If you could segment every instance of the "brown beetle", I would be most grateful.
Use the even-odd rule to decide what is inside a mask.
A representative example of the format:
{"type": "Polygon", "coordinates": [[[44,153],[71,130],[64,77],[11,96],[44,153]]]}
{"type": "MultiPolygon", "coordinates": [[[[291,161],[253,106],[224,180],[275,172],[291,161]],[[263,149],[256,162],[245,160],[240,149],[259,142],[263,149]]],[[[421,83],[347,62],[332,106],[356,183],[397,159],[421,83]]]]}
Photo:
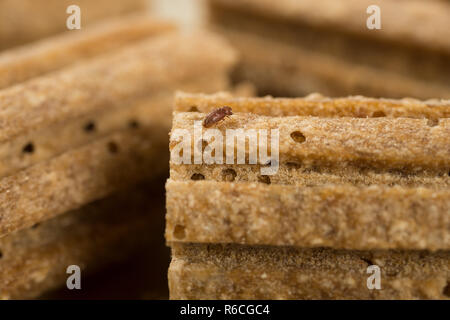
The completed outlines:
{"type": "Polygon", "coordinates": [[[207,128],[212,126],[222,120],[227,116],[233,115],[231,107],[227,106],[225,106],[220,108],[216,109],[211,112],[204,118],[203,122],[203,126],[207,128]]]}

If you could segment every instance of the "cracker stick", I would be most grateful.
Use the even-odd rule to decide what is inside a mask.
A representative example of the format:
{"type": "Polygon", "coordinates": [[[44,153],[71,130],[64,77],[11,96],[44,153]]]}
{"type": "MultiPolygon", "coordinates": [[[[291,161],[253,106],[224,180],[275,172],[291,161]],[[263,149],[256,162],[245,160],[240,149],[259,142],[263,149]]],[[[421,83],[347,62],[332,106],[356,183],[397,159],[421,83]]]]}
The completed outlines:
{"type": "MultiPolygon", "coordinates": [[[[270,117],[241,113],[235,113],[224,121],[216,125],[214,129],[219,130],[223,138],[223,154],[214,156],[225,163],[227,155],[225,151],[230,148],[237,149],[236,143],[227,138],[230,129],[240,129],[245,132],[263,130],[279,130],[279,161],[296,161],[309,162],[347,164],[358,163],[377,168],[428,168],[433,169],[442,168],[447,169],[450,165],[450,119],[441,119],[431,126],[426,119],[393,118],[342,118],[290,117],[270,117]]],[[[174,114],[172,133],[178,130],[186,130],[194,138],[195,123],[203,120],[207,114],[192,112],[174,114]]],[[[171,142],[171,151],[179,142],[179,137],[175,137],[171,142]]],[[[196,145],[191,144],[191,154],[193,157],[196,145]]],[[[244,148],[247,155],[250,148],[244,148]]],[[[234,152],[235,158],[239,152],[234,152]]]]}
{"type": "Polygon", "coordinates": [[[173,258],[169,270],[169,283],[171,299],[288,299],[448,299],[447,285],[450,266],[450,255],[448,251],[432,253],[425,251],[346,251],[327,249],[305,249],[289,247],[255,247],[232,245],[189,244],[172,243],[173,258]],[[367,280],[372,274],[367,272],[368,265],[379,265],[381,272],[381,290],[368,290],[367,280]]]}
{"type": "Polygon", "coordinates": [[[423,101],[412,99],[400,99],[402,100],[368,98],[359,96],[338,98],[331,98],[316,94],[301,98],[283,98],[261,97],[252,98],[242,97],[236,98],[226,93],[208,94],[197,94],[181,92],[176,93],[174,111],[182,112],[195,111],[207,113],[223,105],[230,106],[234,112],[251,113],[275,117],[290,116],[341,117],[354,117],[358,118],[379,117],[395,118],[399,117],[436,119],[443,118],[450,118],[450,100],[438,100],[438,99],[423,101]]]}
{"type": "Polygon", "coordinates": [[[0,89],[4,88],[67,66],[98,55],[114,51],[143,39],[172,31],[176,28],[169,22],[152,18],[146,15],[131,15],[110,20],[76,32],[66,33],[47,38],[25,46],[5,51],[0,54],[0,89]]]}
{"type": "Polygon", "coordinates": [[[160,139],[158,128],[129,129],[113,133],[83,146],[74,149],[54,158],[39,163],[10,176],[0,179],[0,237],[13,231],[29,227],[39,222],[80,207],[85,204],[103,197],[119,189],[148,177],[152,177],[166,168],[165,140],[160,139]]]}
{"type": "MultiPolygon", "coordinates": [[[[254,34],[230,30],[226,24],[222,27],[217,27],[213,29],[227,38],[240,53],[241,58],[240,63],[234,73],[234,78],[238,80],[248,80],[254,82],[258,88],[260,94],[269,94],[279,96],[294,96],[305,95],[311,92],[319,92],[333,96],[339,96],[353,94],[362,94],[368,96],[397,98],[412,97],[423,99],[437,97],[450,99],[449,80],[446,73],[441,71],[449,69],[448,65],[429,66],[424,72],[431,73],[426,77],[417,71],[415,75],[411,70],[417,69],[418,61],[410,61],[411,67],[404,72],[365,64],[357,64],[352,57],[344,57],[331,55],[330,49],[325,52],[318,52],[307,46],[291,45],[266,37],[262,37],[254,34]],[[427,70],[432,68],[433,72],[427,70]]],[[[387,58],[386,50],[377,50],[383,53],[378,64],[386,63],[386,59],[397,61],[392,57],[387,58]]],[[[395,66],[404,64],[404,57],[399,52],[397,60],[403,61],[395,66]]],[[[426,58],[430,63],[439,59],[430,57],[426,58]]],[[[362,56],[370,56],[370,53],[361,53],[362,56]]]]}
{"type": "Polygon", "coordinates": [[[341,31],[378,39],[394,41],[401,43],[413,43],[450,53],[450,45],[447,40],[450,36],[448,17],[450,10],[450,5],[445,1],[432,1],[412,0],[407,2],[387,0],[382,0],[377,3],[382,9],[383,21],[382,29],[375,33],[366,27],[366,21],[369,15],[365,15],[367,8],[374,3],[369,0],[349,0],[337,3],[332,0],[314,0],[298,1],[282,0],[275,3],[269,0],[247,0],[236,2],[232,2],[225,0],[210,0],[211,3],[224,10],[229,9],[239,11],[239,10],[259,15],[276,17],[282,21],[300,24],[307,24],[323,28],[330,28],[341,31]],[[416,23],[419,16],[421,24],[416,23]]]}
{"type": "Polygon", "coordinates": [[[67,31],[66,21],[69,16],[66,12],[67,8],[71,5],[78,5],[81,10],[81,27],[82,29],[95,22],[110,17],[116,17],[125,14],[138,11],[145,11],[147,4],[147,0],[98,0],[94,1],[86,0],[16,0],[12,1],[4,0],[0,2],[0,50],[10,47],[46,37],[61,32],[67,31]]]}
{"type": "Polygon", "coordinates": [[[236,243],[256,245],[288,245],[304,247],[319,246],[352,249],[425,249],[434,250],[450,248],[450,190],[446,188],[435,190],[424,188],[389,187],[381,185],[366,187],[356,186],[347,184],[310,187],[287,185],[267,185],[262,183],[199,181],[175,181],[169,180],[166,185],[167,198],[166,239],[172,241],[211,243],[236,243]]]}
{"type": "MultiPolygon", "coordinates": [[[[128,190],[37,225],[31,228],[16,232],[0,239],[0,250],[2,254],[0,261],[0,299],[29,299],[34,298],[49,290],[64,286],[70,274],[66,274],[66,270],[69,265],[78,265],[81,269],[82,280],[88,274],[99,269],[107,264],[124,258],[140,250],[147,249],[152,241],[152,230],[155,230],[155,221],[163,208],[158,208],[158,201],[152,198],[151,193],[148,187],[135,187],[128,190]]],[[[82,288],[89,285],[82,282],[82,288]]]]}

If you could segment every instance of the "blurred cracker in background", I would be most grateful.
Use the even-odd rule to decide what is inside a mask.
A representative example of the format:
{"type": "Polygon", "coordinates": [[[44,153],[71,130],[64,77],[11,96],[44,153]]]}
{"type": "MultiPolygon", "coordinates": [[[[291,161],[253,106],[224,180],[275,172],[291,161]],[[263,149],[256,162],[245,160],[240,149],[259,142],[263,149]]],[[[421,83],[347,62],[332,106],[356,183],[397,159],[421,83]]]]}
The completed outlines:
{"type": "Polygon", "coordinates": [[[97,0],[93,1],[85,0],[0,0],[0,50],[26,43],[62,32],[67,31],[66,22],[69,15],[66,12],[67,7],[71,5],[78,5],[81,9],[81,26],[82,28],[95,22],[108,18],[139,11],[145,11],[148,4],[148,0],[97,0]]]}
{"type": "Polygon", "coordinates": [[[322,0],[290,1],[248,0],[240,1],[208,0],[212,25],[229,39],[242,55],[242,60],[235,72],[235,80],[252,80],[259,89],[259,94],[299,96],[314,92],[320,92],[329,96],[362,95],[398,98],[408,96],[421,99],[450,97],[450,3],[446,1],[414,1],[388,0],[377,1],[361,0],[342,1],[322,0]],[[366,20],[370,15],[366,13],[367,6],[378,4],[381,10],[381,30],[368,30],[366,20]]]}

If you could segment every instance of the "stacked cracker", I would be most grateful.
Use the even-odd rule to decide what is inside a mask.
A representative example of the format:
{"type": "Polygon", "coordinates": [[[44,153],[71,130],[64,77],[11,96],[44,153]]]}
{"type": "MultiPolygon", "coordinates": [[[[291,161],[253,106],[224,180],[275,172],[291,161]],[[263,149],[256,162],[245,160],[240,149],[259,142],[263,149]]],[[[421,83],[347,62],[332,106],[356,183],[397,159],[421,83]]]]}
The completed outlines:
{"type": "Polygon", "coordinates": [[[302,96],[311,92],[319,92],[331,96],[361,95],[392,98],[413,97],[421,99],[450,97],[450,27],[449,22],[450,2],[435,0],[428,1],[418,0],[407,1],[385,0],[376,1],[362,0],[337,1],[331,0],[278,1],[264,0],[247,0],[241,1],[209,0],[213,26],[229,38],[243,56],[235,75],[237,79],[246,79],[254,81],[261,93],[283,96],[302,96]],[[366,25],[367,19],[372,15],[365,12],[372,4],[380,7],[381,30],[370,30],[366,25]]]}
{"type": "Polygon", "coordinates": [[[235,59],[235,54],[221,38],[209,33],[181,34],[169,23],[142,16],[126,17],[75,33],[51,38],[0,54],[0,257],[0,298],[30,298],[63,283],[62,279],[68,264],[87,266],[92,269],[134,249],[150,231],[149,226],[152,222],[151,206],[146,203],[145,188],[132,189],[119,197],[112,194],[146,179],[150,179],[167,170],[167,134],[170,128],[170,103],[175,89],[216,91],[226,89],[228,82],[228,71],[235,59]]]}
{"type": "MultiPolygon", "coordinates": [[[[262,175],[260,169],[267,167],[267,163],[255,165],[229,164],[180,164],[171,159],[170,178],[166,185],[167,199],[166,238],[172,249],[172,260],[169,272],[169,284],[172,299],[449,299],[450,258],[450,101],[391,100],[356,97],[332,99],[316,95],[296,99],[252,98],[233,98],[225,94],[211,95],[180,94],[176,100],[172,131],[183,128],[193,136],[194,121],[202,121],[210,111],[223,106],[231,107],[234,114],[213,126],[225,135],[226,129],[279,129],[279,170],[273,175],[262,175]],[[367,267],[376,264],[381,270],[381,290],[367,288],[367,267]]],[[[206,150],[210,141],[191,141],[191,155],[194,147],[206,150]]],[[[175,150],[180,138],[171,136],[171,149],[175,150]]]]}

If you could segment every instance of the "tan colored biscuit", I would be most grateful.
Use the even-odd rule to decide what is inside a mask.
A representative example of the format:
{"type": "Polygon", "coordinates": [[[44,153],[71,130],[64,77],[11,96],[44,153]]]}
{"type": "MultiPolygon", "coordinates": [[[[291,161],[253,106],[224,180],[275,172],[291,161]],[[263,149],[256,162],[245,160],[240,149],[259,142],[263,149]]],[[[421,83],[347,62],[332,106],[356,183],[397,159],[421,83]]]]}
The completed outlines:
{"type": "Polygon", "coordinates": [[[34,298],[49,290],[64,286],[70,274],[66,274],[66,270],[69,265],[77,265],[81,268],[82,282],[82,288],[87,285],[83,282],[86,275],[111,262],[124,258],[132,253],[140,250],[154,240],[152,235],[155,228],[154,221],[162,211],[162,207],[158,208],[158,201],[153,201],[151,190],[147,187],[135,187],[129,190],[83,207],[25,230],[18,231],[0,239],[0,299],[27,299],[34,298]]]}
{"type": "Polygon", "coordinates": [[[364,187],[346,184],[311,187],[288,185],[267,185],[263,183],[201,181],[168,181],[166,185],[167,202],[166,227],[166,241],[200,242],[205,243],[236,243],[254,245],[289,245],[301,247],[313,247],[322,246],[335,248],[368,250],[375,249],[409,249],[450,250],[450,189],[444,188],[436,190],[424,188],[390,187],[379,185],[364,187]]]}
{"type": "Polygon", "coordinates": [[[167,168],[166,164],[168,160],[165,152],[165,140],[161,138],[158,128],[144,128],[130,129],[116,132],[58,156],[24,169],[13,175],[0,179],[0,237],[13,231],[29,227],[41,221],[46,220],[57,215],[80,207],[85,204],[106,196],[111,193],[130,184],[159,173],[167,168]]]}
{"type": "MultiPolygon", "coordinates": [[[[330,51],[320,52],[313,51],[308,45],[304,47],[297,45],[287,44],[278,40],[239,31],[234,31],[225,26],[213,28],[227,38],[240,53],[242,58],[234,74],[234,78],[239,81],[246,80],[254,82],[258,89],[260,94],[270,94],[280,96],[299,96],[314,92],[319,92],[331,96],[342,96],[358,94],[367,96],[396,98],[411,97],[426,99],[435,97],[450,98],[449,79],[443,79],[447,74],[441,70],[447,70],[450,66],[441,66],[437,64],[429,66],[424,72],[430,69],[436,69],[434,73],[428,75],[429,80],[417,70],[415,75],[411,70],[418,65],[418,61],[411,61],[411,66],[405,68],[408,72],[399,72],[394,68],[378,65],[373,66],[363,62],[358,63],[350,57],[343,57],[332,55],[330,51]]],[[[429,58],[424,58],[431,63],[437,59],[429,58]]],[[[383,61],[389,60],[384,52],[383,61]]]]}
{"type": "MultiPolygon", "coordinates": [[[[448,70],[450,65],[445,54],[428,45],[402,43],[404,37],[393,42],[383,35],[384,29],[378,30],[370,30],[368,35],[363,34],[367,28],[358,29],[350,33],[334,27],[319,26],[306,19],[295,19],[291,21],[282,20],[273,12],[266,14],[257,14],[245,9],[239,10],[226,5],[216,5],[212,2],[211,9],[213,25],[230,36],[242,34],[257,36],[263,40],[270,40],[264,44],[269,47],[272,42],[276,44],[287,44],[291,47],[302,48],[307,52],[336,57],[340,61],[353,65],[364,65],[374,70],[383,70],[399,74],[407,78],[414,78],[423,82],[435,82],[443,84],[448,83],[450,77],[442,70],[448,70]],[[380,38],[374,40],[374,36],[380,38]]],[[[264,56],[273,56],[274,48],[258,53],[252,54],[257,57],[264,56]]],[[[390,14],[387,7],[383,7],[383,16],[390,14]]],[[[351,19],[352,21],[363,17],[359,15],[351,19]]],[[[316,18],[320,19],[321,10],[316,18]]],[[[288,68],[283,71],[294,71],[288,68]]],[[[320,5],[320,0],[316,2],[320,5]]],[[[365,20],[361,20],[365,25],[365,20]]]]}
{"type": "Polygon", "coordinates": [[[13,85],[67,66],[95,56],[117,50],[145,38],[166,33],[175,29],[173,25],[166,21],[156,19],[146,15],[130,15],[109,20],[76,32],[65,33],[51,37],[17,48],[2,52],[0,56],[0,89],[13,85]]]}
{"type": "Polygon", "coordinates": [[[450,273],[450,256],[448,251],[432,253],[424,251],[343,251],[328,249],[304,249],[289,247],[254,247],[234,245],[186,244],[172,243],[172,259],[169,271],[169,283],[171,299],[349,299],[449,299],[448,284],[450,273]],[[367,273],[367,266],[377,264],[381,271],[381,290],[368,290],[367,279],[373,273],[367,273]]]}
{"type": "Polygon", "coordinates": [[[333,118],[338,117],[354,117],[358,118],[375,117],[386,117],[426,118],[431,119],[450,118],[450,100],[431,100],[423,101],[412,99],[400,99],[402,100],[368,98],[359,96],[339,98],[333,98],[325,97],[319,94],[314,94],[301,98],[285,98],[259,97],[255,98],[243,97],[234,97],[227,93],[207,94],[197,94],[177,92],[175,99],[175,106],[174,110],[179,112],[196,111],[207,113],[221,106],[230,106],[234,112],[251,113],[262,115],[278,117],[287,116],[309,116],[333,118]]]}
{"type": "MultiPolygon", "coordinates": [[[[242,113],[235,113],[216,125],[214,129],[220,130],[223,137],[223,157],[217,156],[225,163],[227,149],[232,148],[236,149],[235,142],[225,138],[227,129],[241,129],[245,132],[264,129],[268,132],[273,129],[279,130],[279,156],[280,162],[294,161],[303,162],[312,161],[325,164],[331,163],[345,166],[349,163],[385,169],[398,168],[419,168],[442,169],[447,170],[450,166],[450,119],[441,119],[431,127],[427,119],[391,118],[323,118],[299,116],[295,117],[271,117],[242,113]]],[[[176,130],[186,130],[194,138],[194,127],[195,121],[202,121],[206,115],[201,113],[193,112],[174,113],[172,133],[176,130]]],[[[171,151],[179,142],[179,136],[171,139],[170,147],[171,151]]],[[[191,145],[191,155],[194,155],[194,144],[201,141],[194,141],[191,145]]],[[[245,154],[249,153],[248,147],[245,154]]],[[[235,151],[234,157],[238,156],[235,151]]]]}
{"type": "Polygon", "coordinates": [[[356,12],[365,13],[367,8],[374,4],[367,1],[348,1],[336,3],[328,0],[300,2],[284,1],[274,4],[264,1],[251,0],[235,3],[219,0],[209,0],[213,28],[226,36],[241,53],[242,59],[234,75],[236,81],[249,80],[255,82],[260,94],[297,96],[318,91],[331,96],[343,96],[353,94],[399,98],[407,96],[424,99],[434,97],[449,98],[450,78],[450,48],[445,40],[449,24],[446,17],[450,11],[450,5],[441,1],[400,1],[384,0],[379,4],[382,9],[382,29],[370,31],[365,25],[369,15],[364,16],[356,12]],[[419,15],[425,26],[420,25],[420,31],[411,32],[419,15]]]}
{"type": "Polygon", "coordinates": [[[46,37],[61,32],[77,32],[75,31],[67,31],[66,21],[69,16],[66,12],[69,5],[77,5],[81,8],[82,29],[95,22],[111,17],[115,17],[132,12],[141,11],[145,11],[148,3],[146,0],[97,0],[95,1],[85,0],[3,0],[0,3],[0,50],[46,37]]]}

